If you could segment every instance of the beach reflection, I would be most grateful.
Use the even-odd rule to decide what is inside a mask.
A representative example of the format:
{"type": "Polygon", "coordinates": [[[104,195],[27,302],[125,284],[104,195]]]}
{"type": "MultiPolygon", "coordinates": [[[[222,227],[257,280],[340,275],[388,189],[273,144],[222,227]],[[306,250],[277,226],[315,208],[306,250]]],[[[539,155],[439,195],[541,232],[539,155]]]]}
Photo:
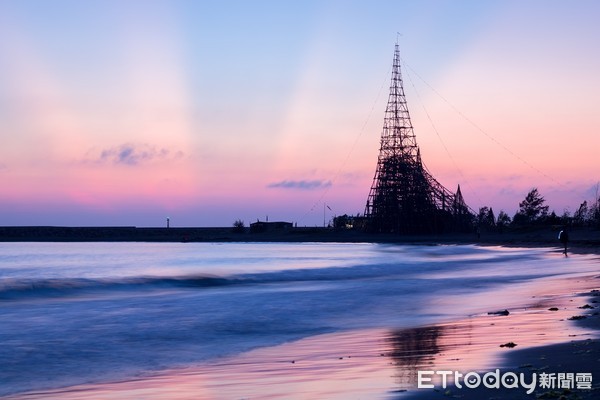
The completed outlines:
{"type": "MultiPolygon", "coordinates": [[[[581,313],[581,307],[586,301],[585,297],[574,296],[571,289],[584,281],[572,280],[570,287],[556,287],[553,281],[548,281],[548,287],[532,298],[536,301],[530,307],[512,310],[509,315],[485,314],[475,315],[462,320],[425,327],[391,331],[386,339],[390,350],[387,354],[393,361],[395,368],[395,392],[413,390],[417,388],[417,374],[419,370],[440,371],[458,371],[462,373],[473,371],[486,371],[512,366],[511,352],[524,348],[542,346],[596,337],[596,332],[567,321],[572,316],[581,313]],[[515,349],[500,346],[510,342],[516,343],[515,349]],[[551,296],[544,296],[548,289],[555,293],[551,296]]],[[[433,383],[438,384],[439,376],[434,376],[433,383]]],[[[448,382],[452,384],[452,376],[448,376],[448,382]]]]}
{"type": "Polygon", "coordinates": [[[444,327],[440,326],[430,326],[420,328],[397,330],[392,332],[388,340],[391,346],[391,350],[389,354],[397,368],[395,375],[399,384],[402,388],[409,387],[415,387],[417,380],[417,371],[427,369],[434,363],[436,355],[440,353],[439,339],[443,334],[444,327]]]}

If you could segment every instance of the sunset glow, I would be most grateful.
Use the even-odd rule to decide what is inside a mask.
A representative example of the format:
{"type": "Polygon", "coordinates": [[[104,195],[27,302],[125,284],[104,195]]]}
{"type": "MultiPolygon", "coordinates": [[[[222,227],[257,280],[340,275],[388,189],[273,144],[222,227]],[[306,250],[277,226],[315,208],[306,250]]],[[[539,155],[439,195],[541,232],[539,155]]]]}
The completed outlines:
{"type": "Polygon", "coordinates": [[[332,208],[331,214],[362,214],[376,164],[394,44],[398,36],[403,62],[404,85],[415,131],[426,166],[442,184],[453,191],[459,183],[466,201],[474,210],[486,205],[513,214],[529,189],[536,186],[555,212],[574,211],[583,200],[592,201],[600,178],[600,113],[595,109],[600,100],[600,57],[597,52],[599,3],[592,1],[567,2],[555,1],[425,1],[326,2],[159,1],[143,2],[89,1],[85,2],[24,0],[0,2],[0,180],[3,188],[0,198],[2,225],[161,225],[168,214],[174,226],[227,226],[239,218],[249,222],[257,219],[284,220],[308,226],[322,223],[324,202],[332,208]]]}

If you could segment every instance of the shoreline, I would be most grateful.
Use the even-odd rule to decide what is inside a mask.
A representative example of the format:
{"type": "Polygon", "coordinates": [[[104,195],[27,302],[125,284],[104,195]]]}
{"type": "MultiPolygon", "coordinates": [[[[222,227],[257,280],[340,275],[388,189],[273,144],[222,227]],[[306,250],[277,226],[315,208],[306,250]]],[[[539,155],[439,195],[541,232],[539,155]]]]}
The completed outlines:
{"type": "MultiPolygon", "coordinates": [[[[571,324],[576,329],[587,329],[589,334],[569,334],[570,340],[548,345],[532,346],[505,353],[497,366],[477,371],[482,378],[486,373],[497,371],[499,376],[512,374],[525,377],[525,382],[532,383],[533,374],[537,375],[535,388],[531,392],[522,386],[510,388],[500,386],[499,388],[488,388],[482,385],[476,388],[467,388],[463,380],[461,389],[451,383],[446,387],[442,387],[440,383],[433,389],[418,389],[405,396],[398,396],[395,400],[420,400],[458,398],[466,400],[495,399],[510,399],[517,400],[540,399],[583,400],[599,398],[600,394],[600,313],[596,310],[600,309],[600,291],[596,289],[590,292],[578,293],[571,299],[587,305],[592,304],[591,308],[581,313],[583,305],[567,309],[577,317],[584,317],[571,324]],[[591,374],[589,387],[584,383],[580,389],[575,382],[577,375],[591,374]],[[557,379],[547,386],[541,387],[541,373],[557,379]],[[562,376],[562,385],[558,380],[562,376]]],[[[600,276],[593,276],[597,281],[600,276]]],[[[563,318],[560,322],[565,323],[563,318]]]]}
{"type": "MultiPolygon", "coordinates": [[[[344,331],[313,336],[276,346],[260,348],[233,356],[183,368],[167,370],[118,382],[79,385],[60,389],[16,394],[5,399],[38,399],[53,398],[94,400],[104,398],[125,399],[144,398],[148,399],[233,398],[329,398],[390,398],[397,399],[462,398],[467,399],[534,398],[546,395],[547,391],[538,391],[532,396],[523,396],[524,391],[478,390],[472,389],[460,391],[453,387],[436,391],[416,388],[417,369],[484,371],[499,368],[503,371],[513,370],[520,372],[549,371],[552,366],[559,372],[592,372],[588,366],[600,365],[598,333],[600,317],[592,315],[581,321],[568,321],[573,315],[592,314],[600,308],[600,293],[589,299],[584,295],[600,286],[599,274],[589,274],[546,279],[542,284],[533,284],[530,302],[511,310],[509,315],[479,314],[448,322],[411,328],[393,327],[344,331]],[[518,345],[514,348],[500,348],[498,345],[513,341],[518,345]],[[580,309],[585,304],[590,304],[596,309],[580,309]],[[566,366],[564,359],[573,363],[566,366]]],[[[591,398],[598,394],[600,371],[594,375],[593,391],[575,392],[579,397],[564,398],[591,398]]],[[[502,298],[497,298],[497,311],[503,309],[502,298]]]]}
{"type": "MultiPolygon", "coordinates": [[[[250,232],[249,228],[237,233],[230,227],[175,227],[167,228],[126,226],[102,227],[29,226],[0,226],[0,242],[156,242],[179,243],[209,242],[294,243],[310,242],[317,243],[369,243],[420,244],[428,245],[437,244],[456,244],[495,245],[510,247],[554,247],[559,248],[563,245],[556,239],[561,227],[537,227],[518,229],[508,229],[502,233],[492,232],[482,232],[479,236],[475,233],[454,233],[423,235],[378,234],[352,230],[337,230],[320,227],[311,227],[293,228],[260,232],[250,232]]],[[[569,252],[582,253],[598,253],[600,249],[600,229],[584,228],[575,228],[570,230],[569,252]]]]}

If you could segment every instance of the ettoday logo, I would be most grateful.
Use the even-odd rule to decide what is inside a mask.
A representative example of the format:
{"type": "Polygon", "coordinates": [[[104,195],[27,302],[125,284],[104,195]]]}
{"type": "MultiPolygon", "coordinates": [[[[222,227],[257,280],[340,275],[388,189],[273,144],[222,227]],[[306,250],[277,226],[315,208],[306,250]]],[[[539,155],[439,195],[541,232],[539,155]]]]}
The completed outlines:
{"type": "Polygon", "coordinates": [[[542,373],[538,374],[534,373],[528,378],[525,373],[521,373],[507,372],[501,373],[499,369],[481,375],[476,372],[469,372],[464,374],[457,371],[444,370],[440,371],[418,371],[418,375],[417,388],[436,388],[432,381],[437,377],[441,378],[441,386],[445,389],[448,385],[449,377],[453,377],[453,383],[459,390],[464,387],[472,389],[482,386],[491,389],[498,389],[502,388],[511,389],[517,389],[521,388],[526,389],[526,394],[531,394],[538,387],[546,389],[553,389],[557,388],[564,389],[591,389],[592,379],[592,373],[542,373]]]}

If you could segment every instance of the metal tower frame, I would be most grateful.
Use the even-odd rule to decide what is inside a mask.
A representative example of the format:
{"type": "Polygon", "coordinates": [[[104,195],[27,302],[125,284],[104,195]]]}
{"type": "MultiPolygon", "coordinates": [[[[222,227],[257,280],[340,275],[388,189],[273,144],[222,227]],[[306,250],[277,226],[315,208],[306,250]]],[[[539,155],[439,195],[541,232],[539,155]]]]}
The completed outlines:
{"type": "Polygon", "coordinates": [[[367,230],[375,232],[392,232],[408,234],[421,234],[451,231],[463,231],[471,229],[473,214],[464,201],[459,186],[455,195],[435,179],[423,164],[413,128],[405,96],[401,72],[399,47],[396,43],[389,96],[385,114],[376,171],[365,208],[366,224],[367,230]]]}

